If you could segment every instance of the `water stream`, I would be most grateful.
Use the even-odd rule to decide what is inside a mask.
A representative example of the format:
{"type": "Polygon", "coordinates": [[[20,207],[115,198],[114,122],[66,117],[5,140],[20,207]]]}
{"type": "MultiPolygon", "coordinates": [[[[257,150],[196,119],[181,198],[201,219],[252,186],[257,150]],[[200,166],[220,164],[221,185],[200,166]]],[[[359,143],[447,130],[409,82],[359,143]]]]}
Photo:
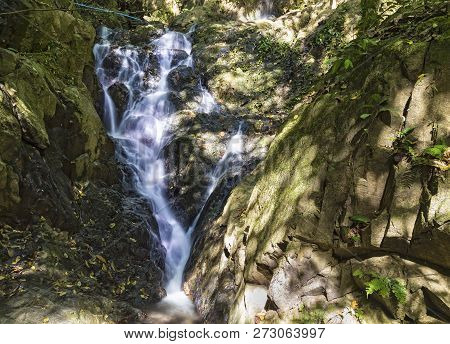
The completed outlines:
{"type": "Polygon", "coordinates": [[[259,10],[259,18],[262,19],[266,19],[272,16],[274,7],[273,4],[273,0],[261,0],[261,2],[259,10]]]}
{"type": "MultiPolygon", "coordinates": [[[[189,228],[183,228],[172,211],[170,201],[167,196],[166,175],[163,150],[171,140],[170,128],[175,109],[169,98],[168,76],[172,70],[180,66],[193,67],[192,46],[190,39],[191,32],[184,34],[172,31],[167,32],[152,42],[158,65],[158,76],[149,80],[147,71],[155,62],[133,46],[113,47],[112,42],[114,33],[106,28],[100,28],[100,42],[93,47],[96,60],[96,72],[104,94],[104,107],[103,120],[110,136],[116,141],[117,156],[132,169],[132,183],[137,191],[151,203],[154,217],[157,221],[162,242],[166,250],[165,277],[165,287],[168,295],[161,303],[160,308],[165,312],[183,313],[187,316],[195,314],[194,308],[190,300],[182,293],[183,274],[192,246],[191,237],[205,204],[223,176],[234,166],[239,168],[243,149],[243,143],[241,127],[231,139],[224,155],[210,175],[210,183],[199,213],[189,228]],[[110,92],[111,86],[118,83],[124,85],[128,93],[128,103],[123,114],[119,114],[110,92]],[[105,59],[112,53],[121,66],[111,71],[110,65],[104,66],[105,59]]],[[[211,94],[199,83],[201,98],[198,110],[204,113],[210,113],[218,107],[211,94]]]]}
{"type": "Polygon", "coordinates": [[[254,10],[250,13],[248,13],[245,17],[245,19],[250,21],[259,20],[270,20],[274,18],[274,5],[273,0],[259,0],[259,3],[255,10],[254,10]]]}

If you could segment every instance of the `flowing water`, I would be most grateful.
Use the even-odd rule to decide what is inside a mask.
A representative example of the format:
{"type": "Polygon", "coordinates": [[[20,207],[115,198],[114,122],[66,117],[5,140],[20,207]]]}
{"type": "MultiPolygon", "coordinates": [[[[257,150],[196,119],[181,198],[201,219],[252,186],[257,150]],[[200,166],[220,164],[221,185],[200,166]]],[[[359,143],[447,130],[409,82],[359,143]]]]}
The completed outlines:
{"type": "MultiPolygon", "coordinates": [[[[93,47],[96,60],[96,72],[104,94],[104,107],[103,120],[110,135],[115,140],[119,159],[127,164],[132,170],[132,183],[137,191],[151,203],[154,217],[157,221],[162,242],[166,249],[165,286],[168,295],[154,310],[164,315],[153,321],[178,321],[179,318],[195,316],[194,308],[190,300],[182,293],[183,272],[190,254],[192,233],[209,197],[227,172],[235,168],[239,169],[243,147],[243,140],[241,127],[231,139],[224,155],[210,175],[210,184],[200,212],[193,223],[189,228],[183,228],[175,216],[166,192],[166,175],[163,150],[171,140],[170,129],[175,109],[169,98],[168,76],[171,71],[179,66],[193,67],[192,46],[190,39],[191,31],[186,34],[169,31],[152,42],[158,66],[158,76],[149,79],[147,71],[154,61],[133,46],[113,47],[112,42],[115,33],[105,27],[100,29],[100,42],[93,47]],[[123,84],[128,92],[128,103],[123,114],[119,114],[109,91],[113,84],[123,84]],[[112,70],[109,65],[105,66],[105,60],[112,54],[120,67],[112,70]]],[[[209,114],[218,107],[211,94],[199,83],[201,95],[198,111],[209,114]]]]}
{"type": "Polygon", "coordinates": [[[260,3],[258,7],[254,13],[247,19],[254,20],[262,20],[271,19],[274,15],[274,7],[273,0],[260,0],[260,3]]]}

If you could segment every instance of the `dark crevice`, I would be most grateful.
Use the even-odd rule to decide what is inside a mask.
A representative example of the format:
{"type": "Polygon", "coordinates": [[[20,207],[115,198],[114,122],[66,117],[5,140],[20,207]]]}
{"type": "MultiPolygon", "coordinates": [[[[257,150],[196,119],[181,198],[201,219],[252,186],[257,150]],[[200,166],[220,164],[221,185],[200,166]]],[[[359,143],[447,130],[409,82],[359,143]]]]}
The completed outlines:
{"type": "Polygon", "coordinates": [[[428,289],[423,286],[421,289],[423,293],[428,315],[443,321],[446,323],[450,323],[450,310],[448,306],[438,297],[428,289]]]}
{"type": "Polygon", "coordinates": [[[278,311],[279,309],[279,308],[273,300],[272,300],[269,295],[267,298],[267,301],[265,305],[264,310],[269,311],[269,310],[278,311]]]}

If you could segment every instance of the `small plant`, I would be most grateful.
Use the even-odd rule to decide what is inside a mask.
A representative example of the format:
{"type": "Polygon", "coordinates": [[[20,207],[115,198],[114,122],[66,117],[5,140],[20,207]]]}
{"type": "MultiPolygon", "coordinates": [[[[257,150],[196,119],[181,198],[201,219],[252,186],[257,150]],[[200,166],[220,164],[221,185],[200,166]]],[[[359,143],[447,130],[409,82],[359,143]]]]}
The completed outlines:
{"type": "Polygon", "coordinates": [[[350,233],[350,236],[349,237],[351,241],[355,244],[359,244],[361,241],[361,235],[358,233],[350,233]]]}
{"type": "Polygon", "coordinates": [[[393,296],[396,301],[400,304],[406,303],[406,298],[407,292],[406,288],[401,282],[396,279],[385,276],[382,276],[376,273],[372,272],[365,272],[360,269],[358,269],[353,272],[353,276],[354,276],[362,280],[366,280],[365,285],[366,297],[375,293],[379,295],[383,298],[387,299],[393,296]]]}
{"type": "Polygon", "coordinates": [[[359,322],[362,322],[364,316],[364,312],[363,309],[361,309],[357,301],[355,300],[353,300],[350,307],[352,314],[357,318],[359,322]]]}
{"type": "Polygon", "coordinates": [[[427,166],[433,167],[437,169],[437,171],[442,171],[444,172],[448,170],[450,166],[450,149],[447,145],[443,144],[439,144],[426,148],[423,153],[418,156],[414,157],[414,165],[418,165],[427,166]]]}
{"type": "Polygon", "coordinates": [[[425,148],[424,154],[432,157],[436,159],[442,159],[447,151],[449,146],[442,144],[438,145],[435,145],[426,149],[425,148]]]}
{"type": "Polygon", "coordinates": [[[396,162],[398,162],[404,157],[406,157],[408,161],[412,161],[416,156],[414,149],[416,143],[412,137],[411,139],[411,135],[415,128],[406,128],[403,130],[398,132],[395,139],[393,143],[393,147],[395,151],[394,156],[396,162]]]}
{"type": "Polygon", "coordinates": [[[306,308],[302,305],[299,309],[299,316],[291,321],[295,324],[322,324],[324,323],[324,319],[325,311],[322,309],[316,309],[312,310],[304,309],[306,308]]]}
{"type": "Polygon", "coordinates": [[[354,225],[359,226],[364,226],[364,227],[370,224],[370,220],[368,217],[361,215],[355,215],[351,217],[350,218],[354,225]]]}
{"type": "Polygon", "coordinates": [[[270,36],[261,36],[256,45],[255,48],[258,58],[262,61],[267,59],[271,59],[280,60],[288,58],[294,54],[298,53],[296,46],[292,46],[286,42],[280,41],[270,36]]]}
{"type": "Polygon", "coordinates": [[[365,228],[370,224],[370,220],[368,217],[361,215],[355,215],[350,217],[351,225],[348,227],[341,227],[341,236],[343,241],[350,244],[354,246],[357,246],[362,242],[361,235],[365,228]]]}

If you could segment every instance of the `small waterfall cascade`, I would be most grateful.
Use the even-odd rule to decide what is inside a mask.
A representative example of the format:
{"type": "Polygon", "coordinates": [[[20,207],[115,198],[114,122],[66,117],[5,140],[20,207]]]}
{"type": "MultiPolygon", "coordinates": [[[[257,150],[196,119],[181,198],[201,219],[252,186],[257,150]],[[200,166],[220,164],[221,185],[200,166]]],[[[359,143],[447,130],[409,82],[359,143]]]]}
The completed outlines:
{"type": "Polygon", "coordinates": [[[260,0],[260,3],[257,10],[255,12],[255,19],[268,19],[274,16],[274,7],[273,0],[260,0]]]}
{"type": "Polygon", "coordinates": [[[234,174],[239,174],[243,159],[242,160],[242,155],[244,151],[244,143],[242,129],[242,123],[240,123],[239,128],[236,134],[231,137],[224,155],[218,163],[213,171],[210,176],[210,183],[207,194],[207,198],[211,195],[218,185],[221,179],[230,171],[234,174]]]}
{"type": "Polygon", "coordinates": [[[227,174],[231,174],[233,176],[240,176],[243,162],[242,153],[243,155],[245,148],[242,127],[242,123],[240,123],[237,133],[233,135],[228,143],[226,150],[224,154],[217,164],[215,168],[209,176],[209,185],[201,208],[188,230],[188,235],[191,241],[192,234],[196,227],[206,205],[210,197],[218,186],[220,182],[227,174]]]}
{"type": "Polygon", "coordinates": [[[219,108],[219,107],[211,93],[205,88],[201,82],[200,83],[201,97],[201,101],[198,108],[197,109],[198,112],[206,113],[210,113],[220,109],[219,108]]]}
{"type": "MultiPolygon", "coordinates": [[[[241,125],[235,135],[231,138],[225,153],[210,176],[210,184],[201,210],[193,224],[188,228],[183,228],[177,220],[171,208],[171,203],[167,196],[166,175],[163,150],[171,140],[170,128],[175,110],[170,100],[168,77],[171,71],[180,66],[193,67],[192,46],[190,39],[191,31],[186,34],[172,31],[168,31],[152,42],[158,66],[157,76],[149,76],[148,70],[156,61],[135,47],[131,46],[118,47],[113,45],[114,32],[103,27],[99,31],[99,41],[94,48],[94,54],[96,61],[96,73],[104,94],[103,120],[109,134],[115,141],[118,158],[132,170],[131,182],[135,189],[151,203],[154,216],[158,224],[161,240],[166,249],[165,286],[168,296],[161,302],[171,309],[178,307],[184,312],[194,312],[192,303],[182,291],[183,273],[190,254],[192,233],[209,197],[227,172],[241,161],[244,147],[241,125]],[[120,84],[126,87],[128,95],[128,101],[124,113],[119,113],[110,93],[111,85],[120,84]],[[112,56],[118,68],[113,69],[107,61],[112,56]]],[[[213,97],[200,82],[201,98],[198,111],[208,114],[217,109],[217,105],[213,97]]]]}

